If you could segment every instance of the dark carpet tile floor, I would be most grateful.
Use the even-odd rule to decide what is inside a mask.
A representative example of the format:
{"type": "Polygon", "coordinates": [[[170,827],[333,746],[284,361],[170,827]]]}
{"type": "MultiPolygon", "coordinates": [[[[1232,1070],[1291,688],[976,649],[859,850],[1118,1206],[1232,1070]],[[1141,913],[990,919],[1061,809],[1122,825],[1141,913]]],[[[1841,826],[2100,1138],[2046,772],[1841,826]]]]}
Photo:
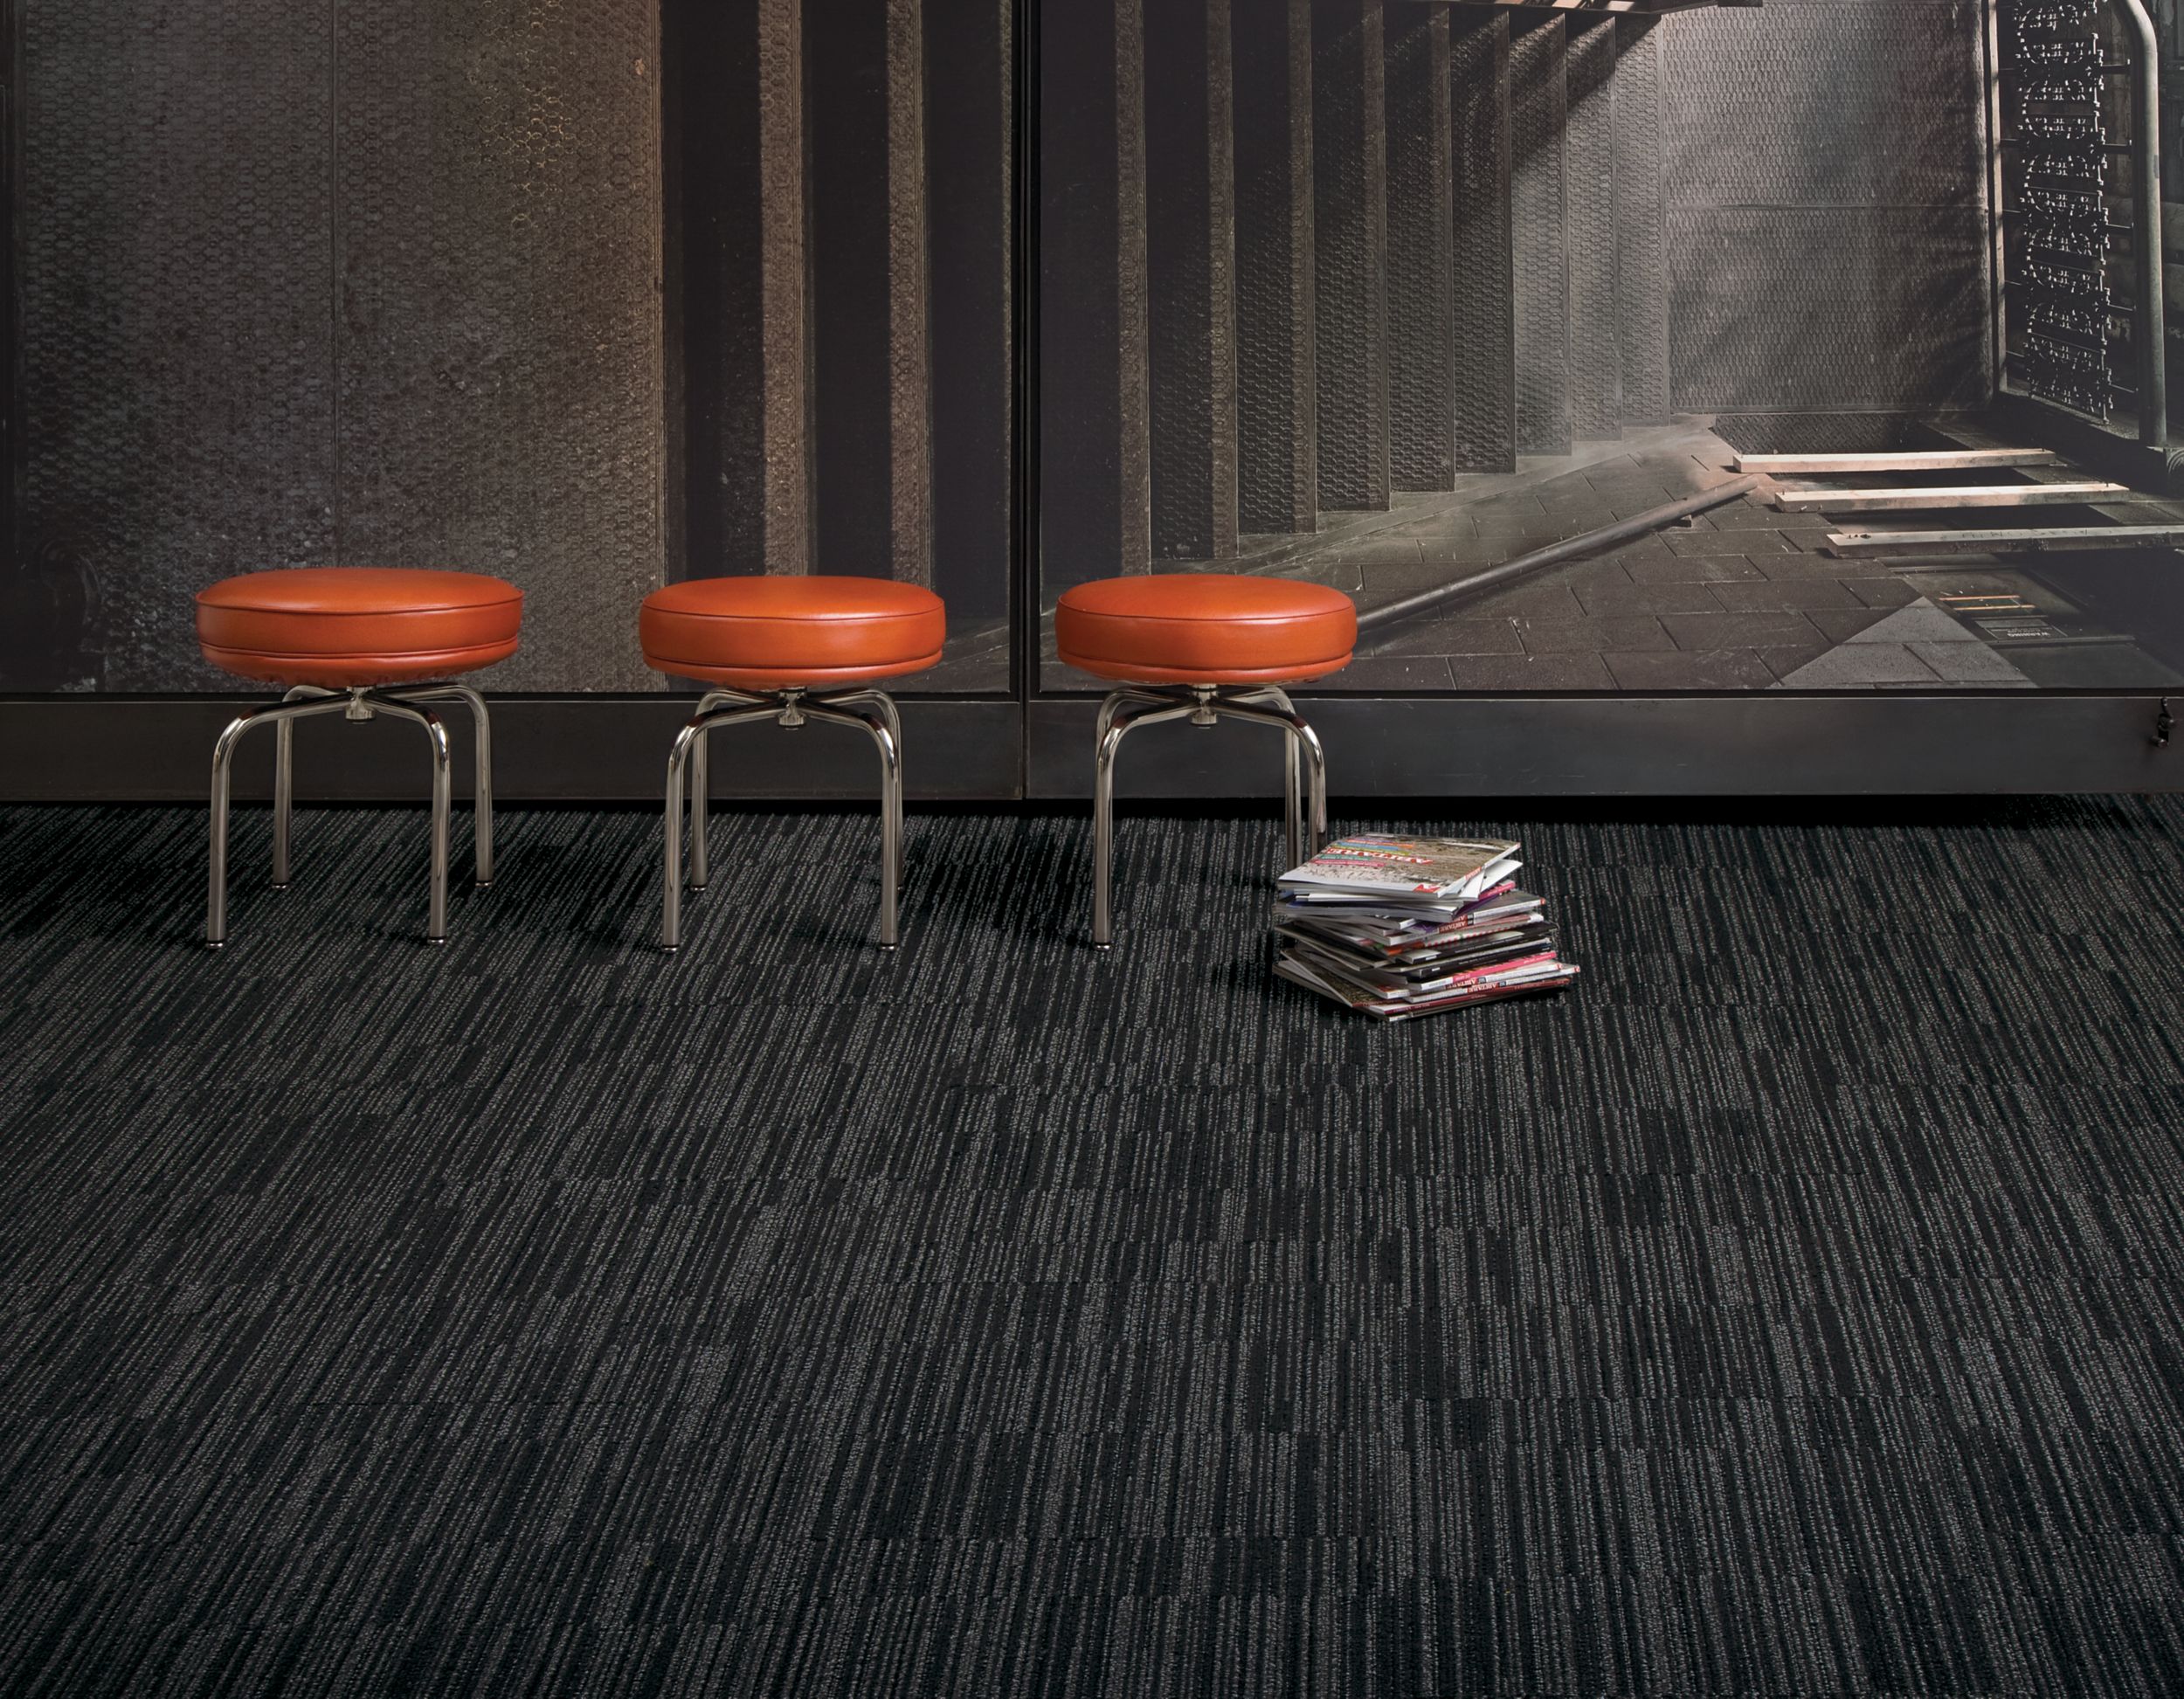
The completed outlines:
{"type": "Polygon", "coordinates": [[[1417,1696],[1754,1693],[2155,1694],[2184,1689],[2184,926],[2176,800],[2001,804],[1933,818],[1554,820],[1523,833],[1585,977],[1570,996],[1384,1030],[1270,980],[1261,903],[1277,846],[1270,820],[1131,818],[1123,826],[1123,948],[1105,961],[1081,949],[1089,832],[1079,816],[919,816],[903,951],[866,949],[875,827],[864,814],[723,816],[716,878],[678,959],[656,955],[653,816],[510,812],[499,890],[459,899],[452,944],[421,947],[423,820],[413,812],[307,812],[294,891],[265,888],[266,815],[245,817],[230,951],[197,950],[203,818],[196,811],[0,812],[0,1684],[7,1694],[1417,1696]]]}

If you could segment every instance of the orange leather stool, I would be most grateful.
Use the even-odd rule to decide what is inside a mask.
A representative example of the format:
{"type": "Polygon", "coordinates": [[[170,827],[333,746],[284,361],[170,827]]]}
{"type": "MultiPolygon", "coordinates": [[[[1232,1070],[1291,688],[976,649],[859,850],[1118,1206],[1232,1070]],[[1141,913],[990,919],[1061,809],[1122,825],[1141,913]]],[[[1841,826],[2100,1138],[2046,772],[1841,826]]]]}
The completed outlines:
{"type": "Polygon", "coordinates": [[[945,607],[940,597],[920,586],[892,580],[848,577],[764,576],[695,579],[670,585],[646,597],[639,617],[640,639],[647,665],[665,673],[712,685],[671,750],[667,777],[665,879],[660,945],[674,951],[681,943],[682,801],[688,787],[692,818],[691,888],[702,891],[708,882],[708,734],[720,727],[770,720],[793,730],[813,722],[863,729],[880,747],[882,781],[882,848],[880,944],[891,950],[899,943],[898,896],[902,868],[902,798],[901,721],[895,702],[875,682],[925,670],[940,660],[945,640],[945,607]]]}
{"type": "Polygon", "coordinates": [[[226,942],[225,880],[232,763],[243,734],[264,722],[277,727],[273,884],[285,889],[289,882],[294,722],[334,711],[358,722],[385,715],[420,724],[428,736],[434,763],[429,943],[446,942],[452,766],[446,727],[426,704],[460,700],[472,713],[477,749],[475,827],[476,885],[485,889],[493,881],[490,729],[486,704],[477,691],[446,680],[508,658],[517,649],[523,593],[501,579],[469,573],[404,569],[327,568],[256,572],[216,583],[196,597],[200,647],[210,662],[238,677],[288,687],[284,700],[243,712],[220,735],[214,753],[206,944],[217,950],[226,942]]]}
{"type": "Polygon", "coordinates": [[[1058,656],[1066,664],[1125,686],[1108,695],[1099,713],[1095,764],[1094,943],[1102,950],[1111,946],[1114,762],[1123,737],[1137,727],[1183,718],[1206,729],[1226,717],[1273,726],[1285,733],[1288,849],[1291,867],[1316,854],[1326,828],[1324,756],[1319,741],[1281,686],[1318,679],[1342,669],[1351,660],[1357,632],[1356,609],[1347,596],[1326,585],[1267,577],[1192,573],[1140,576],[1097,581],[1066,591],[1057,604],[1055,625],[1058,656]]]}

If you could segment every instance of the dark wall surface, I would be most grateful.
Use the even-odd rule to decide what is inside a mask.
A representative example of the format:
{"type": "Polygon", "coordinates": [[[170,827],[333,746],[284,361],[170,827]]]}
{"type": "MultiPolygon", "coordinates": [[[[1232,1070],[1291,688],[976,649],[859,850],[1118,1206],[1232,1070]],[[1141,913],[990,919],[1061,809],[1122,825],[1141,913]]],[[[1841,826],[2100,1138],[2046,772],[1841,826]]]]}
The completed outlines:
{"type": "MultiPolygon", "coordinates": [[[[662,0],[673,59],[667,135],[674,404],[687,453],[672,499],[684,527],[671,574],[692,577],[758,573],[879,576],[930,585],[944,597],[955,634],[989,639],[1008,615],[1012,570],[1014,50],[1013,0],[662,0]]],[[[1006,687],[1006,656],[977,686],[1006,687]]]]}
{"type": "Polygon", "coordinates": [[[652,8],[619,0],[442,6],[425,0],[336,0],[307,12],[269,0],[145,8],[120,0],[73,0],[21,11],[23,555],[0,625],[0,688],[167,692],[221,684],[195,651],[190,597],[214,578],[260,568],[338,563],[446,565],[503,574],[529,592],[523,653],[492,675],[497,688],[563,690],[649,687],[634,646],[632,606],[663,575],[658,26],[652,8]]]}
{"type": "Polygon", "coordinates": [[[1659,31],[1666,59],[1668,238],[1675,267],[1671,342],[1675,406],[1681,411],[1912,410],[1983,401],[1991,364],[1980,57],[1981,6],[1973,0],[1769,0],[1764,7],[1681,14],[1659,31]]]}

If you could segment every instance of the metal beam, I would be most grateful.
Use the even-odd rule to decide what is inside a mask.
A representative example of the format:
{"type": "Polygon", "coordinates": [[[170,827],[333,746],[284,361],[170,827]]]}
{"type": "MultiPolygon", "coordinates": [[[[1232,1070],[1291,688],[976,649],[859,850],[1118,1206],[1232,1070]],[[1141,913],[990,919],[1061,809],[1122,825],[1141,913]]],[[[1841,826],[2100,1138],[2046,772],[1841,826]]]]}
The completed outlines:
{"type": "Polygon", "coordinates": [[[2099,481],[1929,489],[1801,490],[1780,492],[1774,503],[1779,512],[1941,511],[1978,508],[2022,508],[2074,505],[2131,498],[2135,494],[2129,486],[2099,481]]]}
{"type": "Polygon", "coordinates": [[[2184,525],[2111,526],[2077,528],[1890,532],[1840,532],[1828,535],[1823,552],[1840,558],[1881,559],[1961,555],[2020,555],[2184,547],[2184,525]]]}
{"type": "Polygon", "coordinates": [[[1774,476],[1797,475],[1822,476],[2050,466],[2063,464],[2062,456],[2044,447],[1875,452],[1794,454],[1739,454],[1735,460],[1736,470],[1774,476]]]}
{"type": "Polygon", "coordinates": [[[1371,611],[1358,620],[1363,647],[1371,648],[1371,634],[1424,613],[1443,610],[1453,604],[1541,570],[1590,557],[1658,531],[1695,515],[1730,504],[1759,489],[1760,479],[1747,475],[1588,533],[1554,542],[1484,570],[1371,611]]]}

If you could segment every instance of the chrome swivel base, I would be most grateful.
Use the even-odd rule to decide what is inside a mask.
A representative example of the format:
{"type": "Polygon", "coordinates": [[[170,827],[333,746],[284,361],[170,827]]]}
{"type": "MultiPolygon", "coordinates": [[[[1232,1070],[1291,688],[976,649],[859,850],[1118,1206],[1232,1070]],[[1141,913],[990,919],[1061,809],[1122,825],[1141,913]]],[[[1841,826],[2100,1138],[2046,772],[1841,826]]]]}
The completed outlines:
{"type": "Polygon", "coordinates": [[[216,743],[212,768],[208,902],[204,943],[216,950],[226,943],[226,872],[232,766],[236,749],[247,731],[267,723],[276,728],[273,886],[285,890],[290,882],[293,798],[293,727],[298,720],[338,712],[352,722],[365,722],[383,715],[416,723],[426,731],[433,763],[431,895],[426,943],[437,945],[446,942],[452,764],[448,738],[442,720],[424,704],[460,701],[468,708],[473,722],[476,749],[474,833],[477,887],[490,888],[494,874],[490,722],[486,703],[477,691],[452,682],[339,691],[297,686],[280,701],[245,710],[225,728],[216,743]]]}
{"type": "Polygon", "coordinates": [[[1286,692],[1269,687],[1227,687],[1197,684],[1186,687],[1126,687],[1111,693],[1102,703],[1098,719],[1095,797],[1095,898],[1092,942],[1098,950],[1111,949],[1113,934],[1111,899],[1115,761],[1124,736],[1139,727],[1182,719],[1206,729],[1227,718],[1274,727],[1285,734],[1285,816],[1289,866],[1296,867],[1317,853],[1327,829],[1325,761],[1319,737],[1297,713],[1286,692]]]}
{"type": "Polygon", "coordinates": [[[690,802],[691,833],[688,884],[693,892],[703,891],[709,879],[708,825],[709,733],[718,729],[771,720],[792,731],[814,722],[861,729],[876,742],[881,755],[882,846],[879,945],[890,951],[899,944],[899,894],[902,867],[903,811],[901,721],[896,705],[886,693],[874,687],[813,696],[799,688],[757,694],[722,688],[708,692],[701,700],[697,714],[679,734],[669,757],[666,787],[665,872],[660,945],[670,953],[680,948],[683,887],[682,809],[686,791],[690,802]]]}

